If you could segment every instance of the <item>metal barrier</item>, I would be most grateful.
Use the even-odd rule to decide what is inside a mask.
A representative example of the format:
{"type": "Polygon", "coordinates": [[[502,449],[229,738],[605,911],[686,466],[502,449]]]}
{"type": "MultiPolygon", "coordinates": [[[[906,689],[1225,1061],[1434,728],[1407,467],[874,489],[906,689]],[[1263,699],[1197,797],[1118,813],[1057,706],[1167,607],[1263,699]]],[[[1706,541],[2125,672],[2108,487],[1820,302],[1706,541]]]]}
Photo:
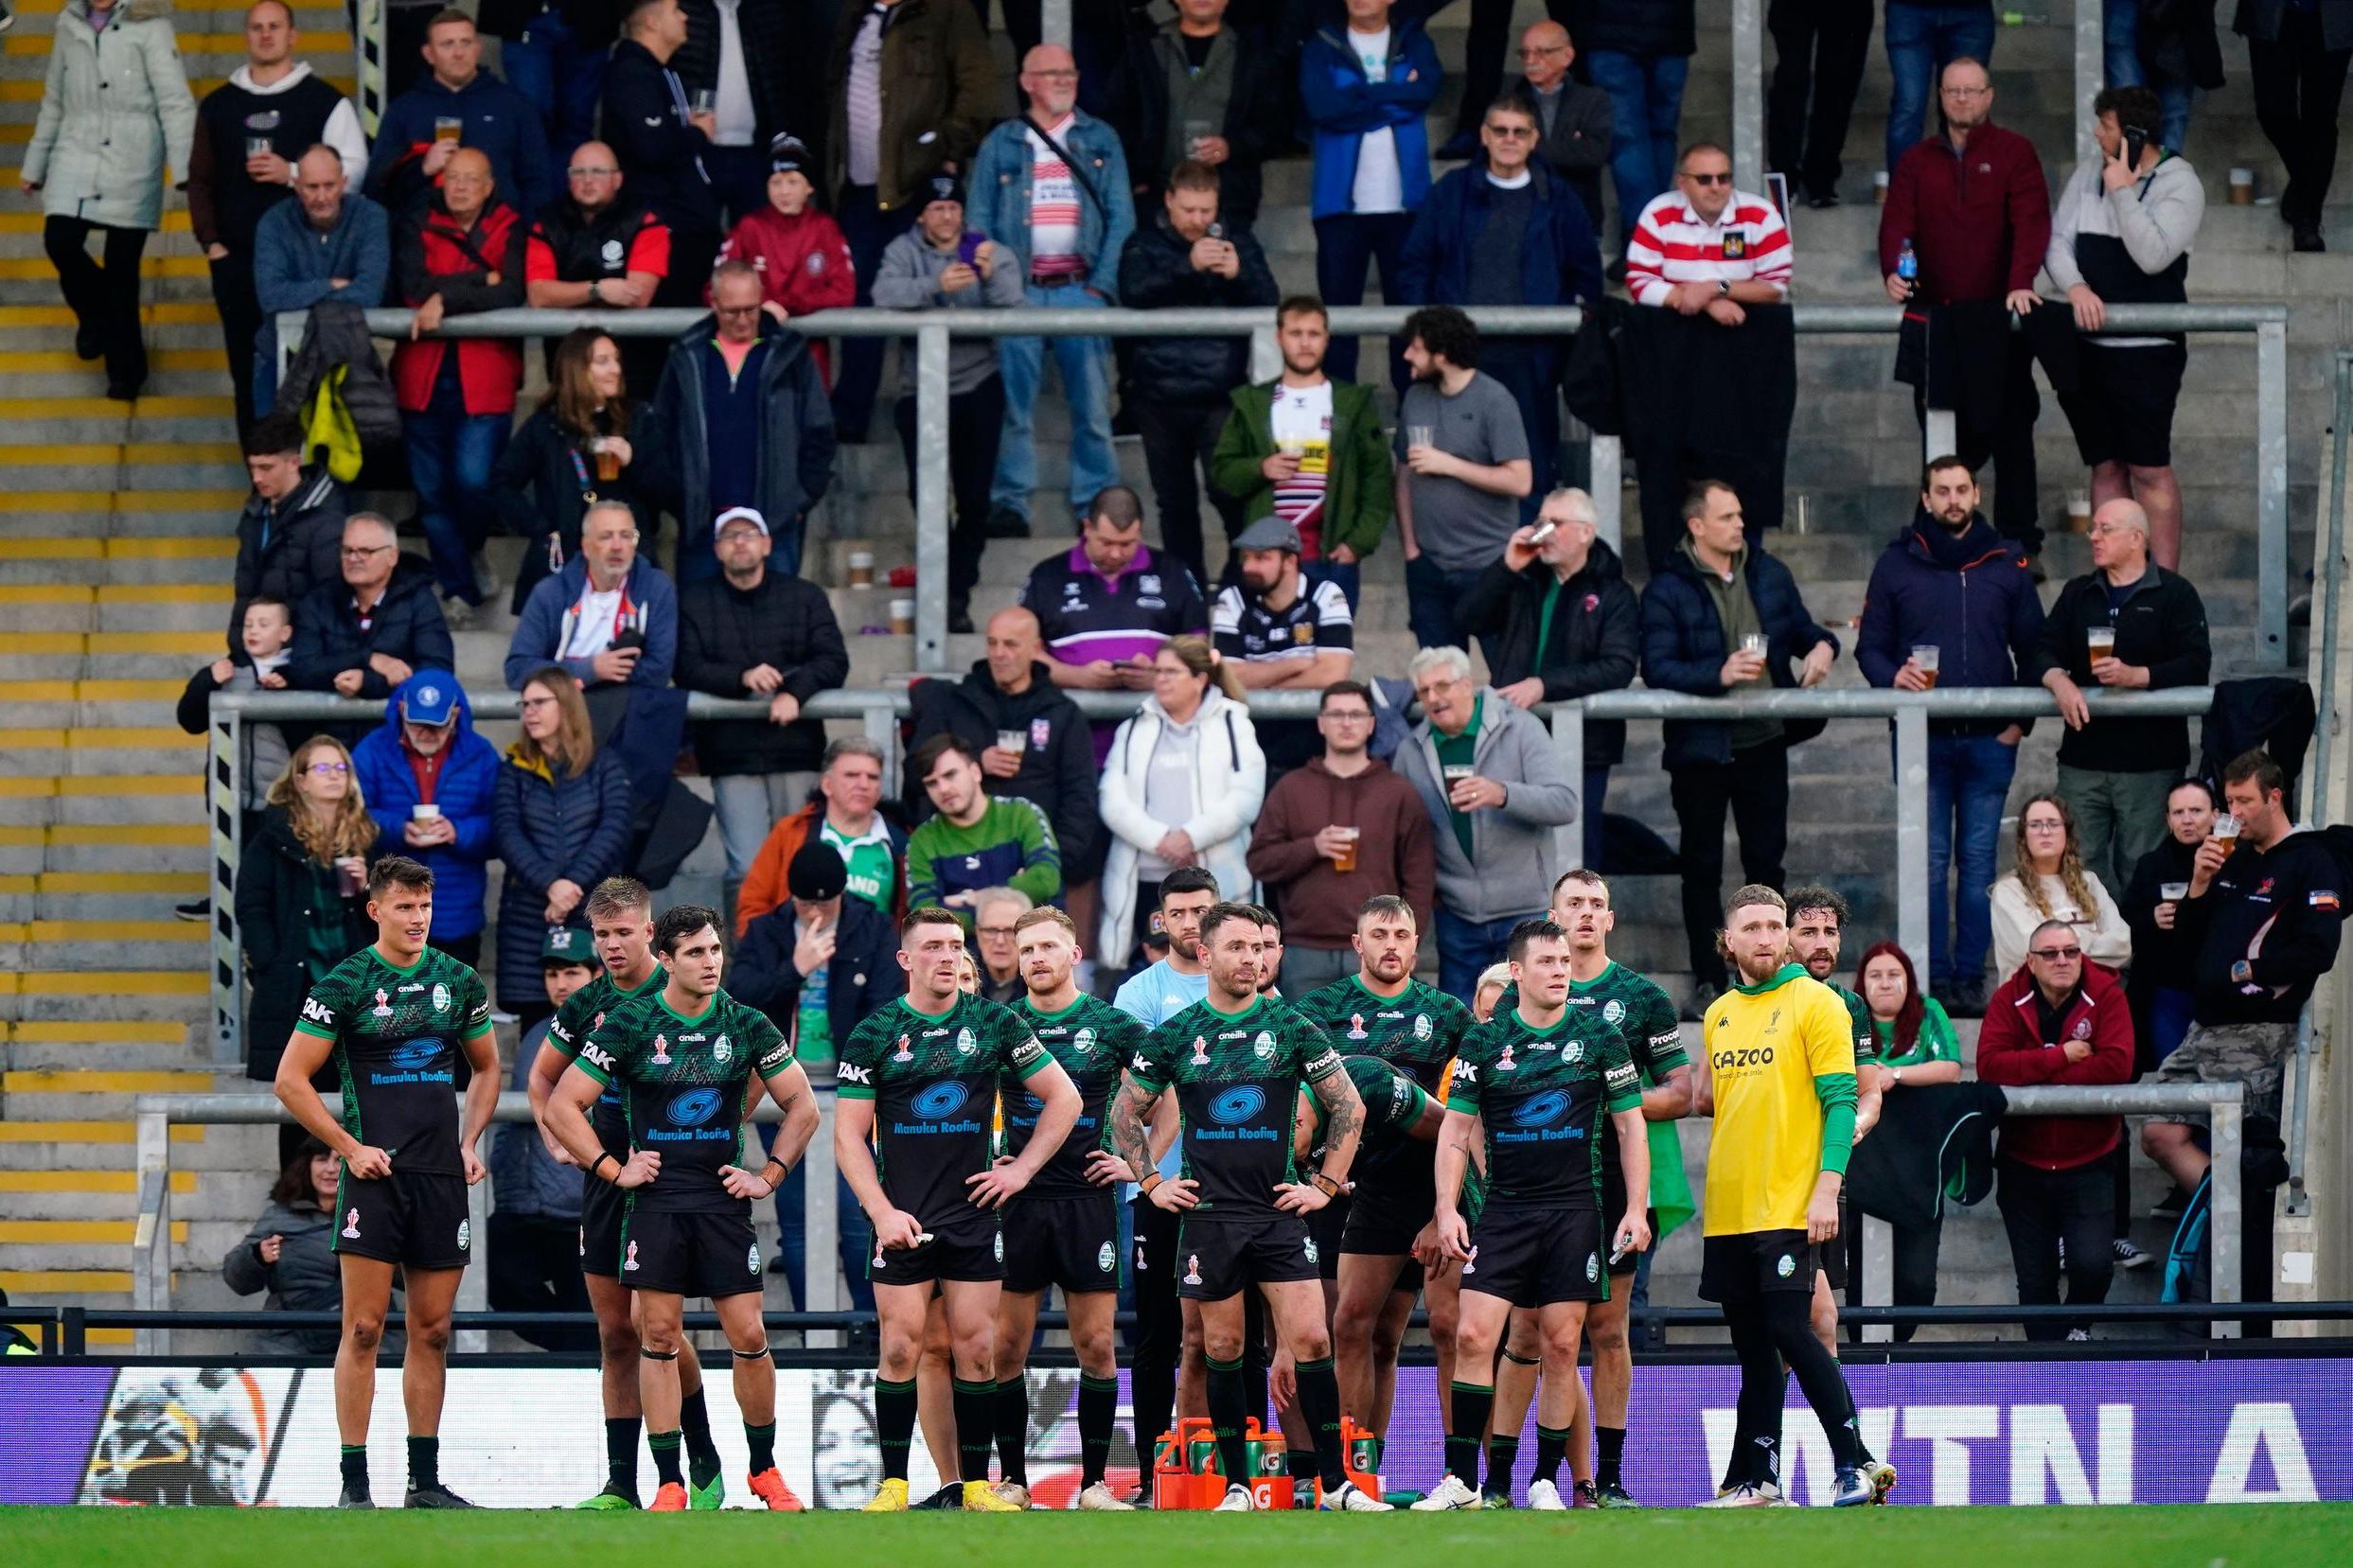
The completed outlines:
{"type": "MultiPolygon", "coordinates": [[[[1132,337],[1244,335],[1272,327],[1272,312],[1247,309],[1076,310],[1023,307],[1000,310],[906,312],[868,308],[817,312],[794,319],[795,328],[811,336],[877,336],[914,339],[917,417],[915,669],[933,674],[947,669],[947,589],[949,496],[947,467],[948,347],[952,337],[1132,337]]],[[[2115,306],[2107,318],[2114,329],[2256,334],[2257,342],[2257,436],[2258,629],[2264,660],[2285,667],[2288,591],[2287,306],[2274,303],[2115,306]]],[[[708,319],[704,311],[666,308],[620,311],[512,309],[446,318],[433,336],[443,338],[538,338],[590,326],[617,337],[672,337],[708,319]]],[[[1899,329],[1901,311],[1882,305],[1798,305],[1792,309],[1799,334],[1887,337],[1899,329]]],[[[1583,319],[1579,307],[1478,307],[1468,311],[1483,332],[1513,337],[1573,333],[1583,319]]],[[[1598,433],[1592,441],[1591,488],[1605,537],[1622,538],[1622,442],[1598,433]]],[[[1355,307],[1331,310],[1332,330],[1343,336],[1395,332],[1409,312],[1403,307],[1355,307]]],[[[368,330],[381,338],[407,338],[414,313],[404,308],[366,311],[368,330]]],[[[307,328],[307,316],[290,311],[278,317],[281,369],[307,328]]],[[[1924,457],[1953,450],[1950,418],[1931,415],[1923,439],[1924,457]]]]}

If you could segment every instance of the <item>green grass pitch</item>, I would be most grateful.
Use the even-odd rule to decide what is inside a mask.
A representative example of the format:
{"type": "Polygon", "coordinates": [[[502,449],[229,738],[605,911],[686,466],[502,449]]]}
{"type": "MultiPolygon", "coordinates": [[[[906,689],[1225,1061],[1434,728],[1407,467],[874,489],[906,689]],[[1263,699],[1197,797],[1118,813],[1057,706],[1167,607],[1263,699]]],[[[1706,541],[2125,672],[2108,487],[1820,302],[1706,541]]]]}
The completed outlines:
{"type": "Polygon", "coordinates": [[[1642,1568],[1726,1568],[1726,1564],[1832,1560],[1920,1568],[2012,1562],[2102,1568],[2259,1568],[2353,1561],[2353,1505],[1781,1510],[1728,1514],[1671,1510],[1555,1518],[1529,1513],[1379,1518],[1037,1515],[1027,1521],[947,1515],[868,1518],[847,1513],[781,1517],[730,1510],[715,1518],[488,1510],[476,1515],[81,1507],[0,1508],[0,1538],[12,1563],[131,1565],[434,1564],[504,1560],[541,1568],[566,1564],[752,1562],[778,1550],[875,1568],[1029,1568],[1078,1562],[1186,1564],[1216,1552],[1224,1562],[1314,1561],[1343,1554],[1349,1568],[1498,1561],[1558,1562],[1587,1549],[1642,1568]]]}

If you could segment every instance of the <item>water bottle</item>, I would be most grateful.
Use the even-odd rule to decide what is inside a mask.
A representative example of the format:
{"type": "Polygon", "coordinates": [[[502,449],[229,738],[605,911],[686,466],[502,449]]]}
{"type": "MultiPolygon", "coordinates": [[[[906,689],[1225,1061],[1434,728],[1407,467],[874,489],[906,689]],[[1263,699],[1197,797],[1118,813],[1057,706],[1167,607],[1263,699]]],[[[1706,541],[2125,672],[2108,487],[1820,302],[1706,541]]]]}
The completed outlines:
{"type": "Polygon", "coordinates": [[[1918,288],[1919,263],[1912,240],[1907,237],[1902,243],[1896,265],[1896,275],[1905,286],[1906,299],[1916,295],[1918,288]]]}

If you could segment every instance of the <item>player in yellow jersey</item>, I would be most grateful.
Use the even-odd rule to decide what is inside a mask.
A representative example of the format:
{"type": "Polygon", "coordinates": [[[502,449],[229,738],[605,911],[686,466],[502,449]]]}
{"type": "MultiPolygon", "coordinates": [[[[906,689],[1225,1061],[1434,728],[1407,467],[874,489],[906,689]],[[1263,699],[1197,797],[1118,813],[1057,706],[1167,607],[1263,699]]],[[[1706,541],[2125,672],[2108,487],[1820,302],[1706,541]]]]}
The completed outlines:
{"type": "Polygon", "coordinates": [[[1756,1506],[1775,1501],[1780,1479],[1778,1432],[1788,1365],[1829,1437],[1837,1468],[1835,1506],[1874,1502],[1853,1402],[1837,1362],[1812,1332],[1808,1314],[1820,1245],[1838,1239],[1838,1199],[1853,1135],[1857,1093],[1851,1020],[1837,995],[1789,960],[1784,899],[1771,888],[1754,884],[1739,889],[1727,905],[1724,940],[1739,982],[1707,1008],[1702,1036],[1715,1120],[1704,1201],[1705,1251],[1699,1295],[1723,1306],[1743,1375],[1735,1428],[1734,1489],[1704,1506],[1756,1506]]]}

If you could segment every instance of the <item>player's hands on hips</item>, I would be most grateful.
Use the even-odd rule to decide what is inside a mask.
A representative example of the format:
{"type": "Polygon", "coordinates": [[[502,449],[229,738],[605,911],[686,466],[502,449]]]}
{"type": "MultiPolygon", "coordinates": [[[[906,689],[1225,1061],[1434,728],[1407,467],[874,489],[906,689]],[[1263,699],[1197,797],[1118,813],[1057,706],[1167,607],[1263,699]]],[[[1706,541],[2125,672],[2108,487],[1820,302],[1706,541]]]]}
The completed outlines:
{"type": "Polygon", "coordinates": [[[976,1207],[985,1209],[1000,1207],[1030,1184],[1030,1174],[1018,1169],[1015,1156],[1002,1155],[989,1169],[967,1178],[968,1196],[976,1207]]]}
{"type": "Polygon", "coordinates": [[[1645,1212],[1630,1209],[1624,1216],[1613,1236],[1612,1250],[1615,1256],[1621,1257],[1636,1255],[1647,1250],[1653,1239],[1645,1212]]]}
{"type": "Polygon", "coordinates": [[[1839,1234],[1838,1196],[1839,1185],[1835,1179],[1828,1182],[1818,1181],[1807,1207],[1807,1235],[1810,1242],[1820,1243],[1834,1240],[1839,1234]]]}
{"type": "Polygon", "coordinates": [[[472,1142],[461,1142],[461,1161],[466,1182],[469,1186],[479,1184],[487,1174],[487,1169],[472,1142]]]}
{"type": "Polygon", "coordinates": [[[1089,1154],[1086,1169],[1087,1179],[1093,1185],[1107,1186],[1133,1180],[1133,1173],[1125,1161],[1108,1151],[1098,1149],[1089,1154]]]}
{"type": "Polygon", "coordinates": [[[1193,1208],[1198,1204],[1197,1180],[1188,1177],[1179,1177],[1161,1181],[1155,1185],[1148,1195],[1153,1204],[1166,1211],[1181,1213],[1193,1208]]]}
{"type": "Polygon", "coordinates": [[[1470,1227],[1458,1210],[1445,1209],[1439,1212],[1431,1223],[1436,1228],[1443,1257],[1458,1261],[1467,1261],[1470,1255],[1470,1227]]]}
{"type": "Polygon", "coordinates": [[[646,1150],[632,1150],[614,1174],[613,1185],[624,1189],[633,1189],[652,1184],[657,1180],[661,1163],[661,1155],[656,1152],[646,1150]]]}
{"type": "Polygon", "coordinates": [[[738,1199],[756,1200],[766,1199],[773,1194],[774,1189],[756,1173],[732,1165],[723,1165],[719,1172],[723,1188],[731,1196],[738,1199]]]}
{"type": "Polygon", "coordinates": [[[392,1158],[388,1152],[377,1146],[362,1145],[344,1160],[347,1172],[356,1179],[369,1180],[383,1179],[389,1176],[392,1171],[392,1158]]]}
{"type": "Polygon", "coordinates": [[[873,1223],[878,1247],[884,1250],[911,1250],[920,1245],[923,1233],[921,1224],[913,1215],[902,1210],[893,1209],[873,1223]]]}
{"type": "Polygon", "coordinates": [[[1303,1215],[1325,1208],[1330,1200],[1327,1194],[1310,1183],[1278,1183],[1275,1187],[1274,1207],[1280,1211],[1303,1215]]]}

